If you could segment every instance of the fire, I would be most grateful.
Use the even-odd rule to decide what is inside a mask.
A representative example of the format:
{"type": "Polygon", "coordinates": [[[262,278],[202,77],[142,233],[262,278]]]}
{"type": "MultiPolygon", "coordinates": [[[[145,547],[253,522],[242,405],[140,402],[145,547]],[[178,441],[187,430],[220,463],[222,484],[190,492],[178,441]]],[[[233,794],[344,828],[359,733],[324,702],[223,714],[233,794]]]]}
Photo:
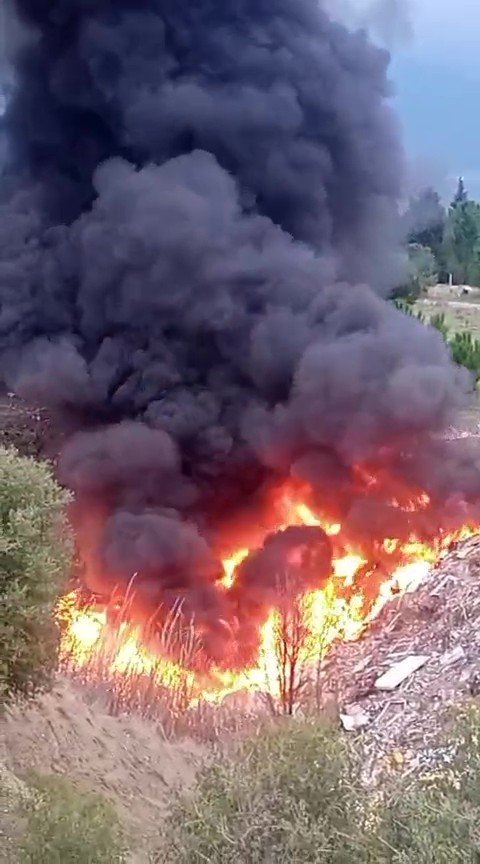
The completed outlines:
{"type": "Polygon", "coordinates": [[[77,593],[71,592],[60,600],[58,608],[58,618],[63,630],[61,649],[63,654],[74,654],[77,663],[80,667],[87,661],[96,645],[100,640],[106,624],[106,614],[87,607],[83,608],[79,607],[77,593]]]}
{"type": "MultiPolygon", "coordinates": [[[[142,625],[128,620],[128,615],[112,621],[107,604],[85,605],[76,591],[63,596],[58,607],[58,618],[61,629],[61,658],[63,666],[77,673],[82,670],[89,676],[124,680],[147,679],[153,687],[182,696],[183,707],[199,701],[220,702],[228,695],[240,691],[262,691],[277,696],[280,688],[278,639],[280,633],[293,626],[301,636],[298,660],[307,666],[321,659],[335,640],[356,640],[394,597],[417,590],[432,566],[453,541],[470,536],[475,530],[467,525],[454,535],[445,536],[428,545],[412,537],[402,543],[398,538],[386,537],[379,546],[380,554],[377,562],[361,549],[350,548],[342,536],[342,525],[323,519],[303,500],[299,500],[287,489],[281,497],[276,531],[291,525],[321,526],[331,539],[335,551],[330,578],[322,588],[295,599],[295,611],[282,609],[282,602],[268,613],[261,627],[259,648],[255,663],[245,669],[211,666],[206,670],[194,662],[195,646],[194,622],[179,654],[172,655],[170,637],[181,617],[179,609],[154,639],[142,625]]],[[[234,588],[238,569],[252,550],[245,545],[224,557],[220,588],[228,593],[234,588]]],[[[428,506],[428,496],[420,496],[415,500],[418,510],[428,506]]],[[[414,506],[410,499],[404,509],[414,506]]]]}
{"type": "Polygon", "coordinates": [[[250,550],[247,548],[241,548],[233,553],[229,558],[224,559],[222,563],[223,565],[224,575],[221,581],[222,585],[227,589],[231,588],[234,583],[235,577],[235,572],[237,568],[248,555],[250,550]]]}

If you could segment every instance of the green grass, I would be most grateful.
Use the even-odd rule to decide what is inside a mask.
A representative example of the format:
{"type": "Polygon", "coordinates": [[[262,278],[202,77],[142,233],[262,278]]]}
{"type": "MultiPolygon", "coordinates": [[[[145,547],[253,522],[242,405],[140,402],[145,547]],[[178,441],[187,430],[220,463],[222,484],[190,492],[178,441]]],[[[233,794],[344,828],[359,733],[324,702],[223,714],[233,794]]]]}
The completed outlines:
{"type": "Polygon", "coordinates": [[[33,802],[26,809],[25,829],[19,852],[19,864],[119,864],[126,860],[119,824],[113,807],[102,797],[90,792],[77,790],[67,779],[55,777],[44,777],[31,780],[35,792],[33,802]]]}

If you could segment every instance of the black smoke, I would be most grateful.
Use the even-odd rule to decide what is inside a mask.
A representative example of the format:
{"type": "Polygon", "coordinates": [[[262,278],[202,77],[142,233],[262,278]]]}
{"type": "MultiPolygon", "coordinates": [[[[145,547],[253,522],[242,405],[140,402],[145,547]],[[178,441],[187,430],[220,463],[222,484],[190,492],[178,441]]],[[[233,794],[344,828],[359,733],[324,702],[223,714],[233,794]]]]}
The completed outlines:
{"type": "Polygon", "coordinates": [[[218,585],[223,537],[235,520],[254,520],[271,485],[291,476],[309,483],[313,502],[326,513],[376,531],[368,512],[390,518],[392,492],[402,501],[419,482],[432,495],[435,528],[442,522],[439,500],[473,501],[480,488],[477,474],[430,437],[447,426],[469,383],[450,360],[438,334],[399,314],[382,298],[398,280],[402,260],[396,244],[402,157],[395,119],[389,104],[388,55],[330,19],[317,0],[15,0],[15,11],[32,36],[16,58],[16,87],[5,118],[9,158],[0,211],[0,344],[3,379],[20,395],[50,407],[72,431],[59,463],[60,478],[76,492],[75,520],[89,584],[108,592],[135,574],[141,602],[152,608],[182,600],[197,618],[210,651],[226,621],[243,622],[264,614],[274,595],[272,571],[280,566],[285,537],[244,565],[230,597],[218,585]],[[358,462],[389,480],[380,489],[356,471],[358,462]]]}

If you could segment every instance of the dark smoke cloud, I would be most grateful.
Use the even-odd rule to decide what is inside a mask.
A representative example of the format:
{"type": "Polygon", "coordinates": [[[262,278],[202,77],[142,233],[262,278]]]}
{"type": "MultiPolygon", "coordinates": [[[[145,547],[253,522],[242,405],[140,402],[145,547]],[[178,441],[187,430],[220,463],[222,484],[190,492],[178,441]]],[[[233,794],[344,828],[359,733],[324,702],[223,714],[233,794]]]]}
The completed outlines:
{"type": "Polygon", "coordinates": [[[469,384],[450,361],[439,335],[400,315],[380,298],[395,284],[399,271],[397,203],[403,171],[395,121],[388,104],[387,54],[328,18],[315,0],[206,0],[200,4],[177,0],[15,0],[17,15],[36,35],[17,57],[17,86],[6,117],[10,159],[0,212],[0,346],[4,380],[21,395],[50,406],[76,429],[60,459],[60,477],[76,491],[75,519],[91,585],[126,583],[134,571],[141,602],[153,609],[180,599],[196,616],[209,651],[218,656],[226,626],[257,619],[272,601],[273,571],[306,542],[302,533],[281,535],[245,564],[231,597],[217,587],[222,537],[229,523],[255,517],[266,489],[291,475],[311,484],[313,500],[332,516],[339,513],[357,526],[372,494],[368,482],[355,474],[354,462],[368,462],[391,479],[383,495],[375,489],[375,508],[388,510],[396,484],[421,474],[425,488],[440,497],[447,475],[461,501],[479,491],[478,477],[447,469],[444,448],[427,461],[432,432],[445,428],[469,384]]]}
{"type": "Polygon", "coordinates": [[[261,548],[252,554],[239,566],[231,596],[232,601],[236,606],[237,621],[241,632],[243,658],[249,663],[255,662],[255,653],[258,649],[258,632],[259,622],[263,622],[271,609],[287,600],[324,586],[331,572],[332,560],[332,548],[328,537],[320,527],[292,526],[283,531],[267,536],[261,548]]]}

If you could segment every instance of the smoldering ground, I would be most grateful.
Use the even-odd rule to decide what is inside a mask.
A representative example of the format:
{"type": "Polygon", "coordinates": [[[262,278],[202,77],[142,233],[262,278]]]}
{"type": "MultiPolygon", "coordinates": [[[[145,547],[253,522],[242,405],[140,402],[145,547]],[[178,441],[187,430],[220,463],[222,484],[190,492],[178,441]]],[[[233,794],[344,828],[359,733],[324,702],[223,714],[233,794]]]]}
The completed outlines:
{"type": "MultiPolygon", "coordinates": [[[[324,512],[337,510],[344,519],[370,505],[371,487],[352,475],[354,465],[368,461],[386,477],[422,478],[437,526],[445,499],[445,475],[452,485],[447,494],[468,505],[480,488],[478,471],[455,471],[442,448],[431,452],[431,435],[447,425],[468,387],[466,376],[451,363],[440,335],[399,314],[382,299],[401,277],[397,207],[402,171],[402,156],[396,121],[389,104],[388,55],[332,20],[315,0],[174,0],[15,0],[15,11],[32,36],[16,55],[16,86],[4,120],[9,149],[0,216],[0,331],[3,378],[21,396],[47,405],[74,430],[60,459],[60,476],[74,491],[80,550],[86,549],[87,580],[108,590],[137,572],[141,601],[154,607],[181,598],[202,622],[202,632],[217,633],[220,621],[262,614],[272,597],[270,568],[249,564],[231,597],[218,590],[220,539],[230,523],[246,513],[255,521],[265,491],[280,479],[301,475],[324,512]]],[[[375,488],[375,507],[390,508],[392,483],[375,488]]]]}

